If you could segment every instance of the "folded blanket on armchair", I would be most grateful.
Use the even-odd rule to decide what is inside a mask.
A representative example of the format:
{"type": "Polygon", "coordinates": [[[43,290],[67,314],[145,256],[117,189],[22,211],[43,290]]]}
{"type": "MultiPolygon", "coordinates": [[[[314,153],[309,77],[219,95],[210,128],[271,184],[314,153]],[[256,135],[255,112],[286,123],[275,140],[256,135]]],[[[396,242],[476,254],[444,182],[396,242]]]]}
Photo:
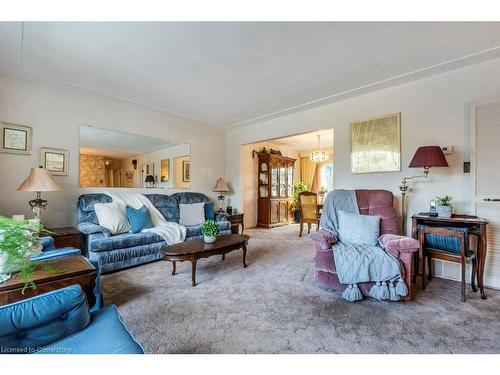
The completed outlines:
{"type": "MultiPolygon", "coordinates": [[[[349,301],[362,300],[362,295],[357,284],[363,282],[375,282],[369,293],[371,297],[381,300],[397,301],[402,297],[406,296],[408,292],[403,280],[401,266],[397,259],[378,246],[367,244],[349,244],[337,242],[332,246],[336,270],[340,283],[350,285],[343,293],[343,298],[349,301]]],[[[338,225],[337,212],[341,210],[352,213],[359,213],[356,197],[354,190],[333,190],[326,197],[321,218],[321,227],[338,236],[338,225]]]]}
{"type": "Polygon", "coordinates": [[[117,193],[105,192],[105,194],[111,197],[113,201],[116,201],[128,206],[138,209],[145,205],[148,210],[154,226],[153,228],[143,229],[143,232],[149,231],[157,234],[163,238],[168,245],[171,245],[183,242],[186,237],[186,227],[177,223],[167,221],[160,212],[144,194],[134,193],[117,193]]]}

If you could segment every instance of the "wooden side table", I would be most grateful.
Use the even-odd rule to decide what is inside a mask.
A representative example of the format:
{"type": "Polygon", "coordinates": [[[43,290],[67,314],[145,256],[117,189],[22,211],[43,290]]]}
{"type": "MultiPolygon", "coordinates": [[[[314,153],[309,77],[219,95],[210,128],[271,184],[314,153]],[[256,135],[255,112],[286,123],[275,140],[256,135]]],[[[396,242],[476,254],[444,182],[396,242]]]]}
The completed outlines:
{"type": "Polygon", "coordinates": [[[78,229],[73,227],[65,227],[61,228],[51,228],[47,229],[51,232],[46,234],[54,238],[55,246],[56,248],[63,247],[72,247],[82,249],[82,236],[78,229]]]}
{"type": "Polygon", "coordinates": [[[12,303],[41,294],[76,284],[79,284],[86,295],[90,307],[95,304],[94,289],[97,275],[97,271],[85,257],[81,256],[71,256],[42,262],[52,266],[54,270],[46,270],[42,268],[38,268],[34,273],[34,281],[37,289],[27,288],[22,295],[22,291],[24,284],[17,274],[5,282],[0,284],[0,306],[12,303]],[[53,272],[58,269],[61,272],[53,272]]]}
{"type": "Polygon", "coordinates": [[[240,234],[240,233],[239,229],[241,225],[241,234],[243,234],[244,228],[244,213],[241,213],[237,214],[232,214],[228,216],[228,221],[230,221],[231,225],[231,229],[233,234],[240,234]]]}
{"type": "MultiPolygon", "coordinates": [[[[477,281],[480,291],[482,299],[486,299],[483,283],[485,263],[487,250],[487,241],[486,228],[488,223],[485,219],[469,215],[460,215],[454,214],[451,218],[433,217],[426,214],[416,214],[412,216],[412,237],[418,240],[417,235],[417,229],[418,225],[422,225],[434,227],[463,227],[468,228],[469,234],[477,236],[478,240],[477,247],[477,258],[478,264],[477,281]]],[[[416,282],[416,277],[419,270],[419,263],[423,261],[422,259],[421,249],[420,252],[414,252],[414,269],[413,282],[416,282]]]]}

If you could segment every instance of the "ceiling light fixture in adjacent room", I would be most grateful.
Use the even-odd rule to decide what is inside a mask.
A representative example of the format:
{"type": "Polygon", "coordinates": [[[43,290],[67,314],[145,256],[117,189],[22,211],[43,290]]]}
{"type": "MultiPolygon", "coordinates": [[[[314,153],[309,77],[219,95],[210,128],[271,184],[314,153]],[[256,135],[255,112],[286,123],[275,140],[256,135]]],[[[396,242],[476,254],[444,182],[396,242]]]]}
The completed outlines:
{"type": "Polygon", "coordinates": [[[318,141],[318,150],[311,152],[310,156],[310,160],[314,162],[323,162],[328,160],[329,156],[327,151],[321,150],[320,136],[318,133],[317,137],[318,141]]]}

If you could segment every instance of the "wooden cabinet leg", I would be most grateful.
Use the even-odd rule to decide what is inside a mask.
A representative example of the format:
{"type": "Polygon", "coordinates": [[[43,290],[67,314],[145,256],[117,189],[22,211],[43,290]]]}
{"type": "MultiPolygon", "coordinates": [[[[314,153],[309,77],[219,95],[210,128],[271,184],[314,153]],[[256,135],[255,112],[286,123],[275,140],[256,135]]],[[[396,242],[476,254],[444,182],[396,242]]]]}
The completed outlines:
{"type": "Polygon", "coordinates": [[[471,287],[473,291],[473,292],[477,292],[476,283],[475,285],[476,280],[477,264],[477,253],[476,256],[472,260],[471,279],[471,287]]]}
{"type": "Polygon", "coordinates": [[[246,245],[245,243],[242,247],[243,253],[243,265],[245,269],[247,267],[246,260],[246,256],[247,250],[246,245]]]}
{"type": "Polygon", "coordinates": [[[176,273],[176,261],[173,261],[172,264],[172,275],[175,275],[176,273]]]}

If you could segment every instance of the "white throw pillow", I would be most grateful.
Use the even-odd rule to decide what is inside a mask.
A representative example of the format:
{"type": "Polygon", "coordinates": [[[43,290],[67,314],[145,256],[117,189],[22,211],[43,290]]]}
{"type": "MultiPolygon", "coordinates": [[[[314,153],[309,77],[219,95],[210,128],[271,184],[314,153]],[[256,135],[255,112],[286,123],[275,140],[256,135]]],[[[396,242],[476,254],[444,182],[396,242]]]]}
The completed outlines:
{"type": "Polygon", "coordinates": [[[130,228],[127,217],[124,205],[115,201],[110,203],[98,203],[94,204],[94,209],[100,226],[104,227],[110,231],[112,235],[114,235],[129,232],[130,228]]]}
{"type": "Polygon", "coordinates": [[[180,212],[180,217],[179,224],[186,226],[201,225],[205,220],[205,213],[204,209],[205,203],[201,202],[202,203],[186,204],[179,204],[180,212]]]}

